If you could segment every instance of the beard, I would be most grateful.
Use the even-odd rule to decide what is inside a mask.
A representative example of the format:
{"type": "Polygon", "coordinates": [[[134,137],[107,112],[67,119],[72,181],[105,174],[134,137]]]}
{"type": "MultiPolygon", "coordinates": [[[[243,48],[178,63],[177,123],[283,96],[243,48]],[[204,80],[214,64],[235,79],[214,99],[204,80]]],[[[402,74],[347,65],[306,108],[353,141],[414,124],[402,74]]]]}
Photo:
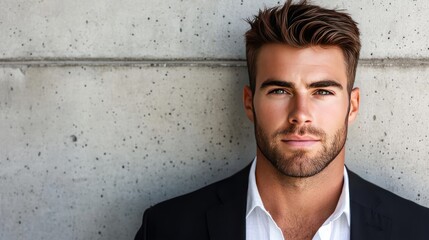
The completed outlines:
{"type": "Polygon", "coordinates": [[[334,135],[329,136],[321,129],[310,126],[299,127],[296,125],[292,125],[286,129],[280,130],[269,136],[268,135],[257,122],[256,115],[254,115],[255,123],[255,134],[257,146],[266,159],[282,174],[286,176],[300,178],[305,178],[313,176],[319,173],[323,170],[336,158],[343,148],[345,144],[347,133],[347,116],[344,125],[333,134],[334,135]],[[291,134],[303,136],[308,134],[319,138],[323,148],[312,154],[310,151],[305,149],[291,150],[286,151],[282,149],[280,137],[291,134]]]}

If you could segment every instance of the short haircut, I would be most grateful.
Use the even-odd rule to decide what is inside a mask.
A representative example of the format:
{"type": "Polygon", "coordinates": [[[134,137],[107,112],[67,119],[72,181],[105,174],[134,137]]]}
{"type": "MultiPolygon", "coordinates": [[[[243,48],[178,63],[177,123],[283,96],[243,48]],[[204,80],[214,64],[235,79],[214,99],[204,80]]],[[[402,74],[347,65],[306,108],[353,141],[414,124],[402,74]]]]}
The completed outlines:
{"type": "Polygon", "coordinates": [[[256,66],[258,54],[263,45],[272,43],[285,44],[292,47],[299,48],[304,48],[314,46],[338,46],[342,51],[344,56],[347,72],[347,87],[349,94],[353,87],[359,56],[361,46],[359,36],[359,30],[355,21],[346,13],[336,10],[332,10],[309,4],[306,0],[303,0],[296,4],[292,3],[292,0],[287,0],[284,5],[262,10],[255,17],[246,20],[250,25],[250,29],[245,33],[246,49],[246,56],[249,75],[250,88],[254,94],[256,83],[256,66]]]}

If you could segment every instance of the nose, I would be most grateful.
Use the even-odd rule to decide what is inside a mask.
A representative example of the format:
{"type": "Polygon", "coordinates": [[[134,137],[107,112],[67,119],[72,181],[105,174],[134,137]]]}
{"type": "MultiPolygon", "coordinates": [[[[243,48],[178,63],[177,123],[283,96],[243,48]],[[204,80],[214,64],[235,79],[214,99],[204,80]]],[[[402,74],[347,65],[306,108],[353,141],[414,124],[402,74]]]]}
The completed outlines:
{"type": "Polygon", "coordinates": [[[290,124],[301,125],[308,124],[312,122],[312,113],[310,109],[310,104],[308,99],[304,96],[296,94],[290,102],[289,107],[289,111],[288,120],[290,124]]]}

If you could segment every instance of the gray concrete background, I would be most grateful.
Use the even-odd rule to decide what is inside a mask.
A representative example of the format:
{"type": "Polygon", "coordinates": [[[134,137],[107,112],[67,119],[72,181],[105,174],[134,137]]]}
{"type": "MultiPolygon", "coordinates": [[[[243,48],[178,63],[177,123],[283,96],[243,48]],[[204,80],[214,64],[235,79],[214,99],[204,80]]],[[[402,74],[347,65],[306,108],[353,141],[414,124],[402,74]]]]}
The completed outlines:
{"type": "MultiPolygon", "coordinates": [[[[0,3],[0,200],[0,239],[132,239],[140,225],[142,213],[151,204],[195,189],[231,174],[250,162],[255,152],[252,125],[246,120],[241,103],[241,90],[247,79],[244,57],[243,34],[247,27],[243,19],[255,14],[260,7],[274,5],[278,1],[188,1],[184,0],[160,1],[60,1],[46,0],[30,1],[5,0],[0,3]]],[[[347,155],[348,166],[366,178],[408,199],[429,207],[428,128],[426,122],[429,111],[429,46],[428,42],[429,6],[425,0],[405,1],[366,0],[362,1],[325,0],[314,2],[327,7],[346,8],[361,26],[363,47],[357,83],[362,92],[362,105],[358,121],[350,128],[347,155]]]]}

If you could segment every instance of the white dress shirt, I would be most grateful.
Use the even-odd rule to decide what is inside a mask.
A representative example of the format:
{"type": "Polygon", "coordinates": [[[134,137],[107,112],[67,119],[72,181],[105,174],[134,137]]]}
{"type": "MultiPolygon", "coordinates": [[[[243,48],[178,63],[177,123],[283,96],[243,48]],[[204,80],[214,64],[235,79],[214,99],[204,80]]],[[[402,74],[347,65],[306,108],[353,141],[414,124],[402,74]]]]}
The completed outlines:
{"type": "MultiPolygon", "coordinates": [[[[246,240],[285,240],[281,230],[271,216],[264,206],[257,187],[255,173],[257,159],[255,159],[252,164],[249,177],[249,181],[247,197],[246,226],[246,240]]],[[[349,192],[349,187],[347,171],[344,166],[344,181],[341,194],[335,210],[332,214],[323,224],[318,230],[312,240],[350,240],[350,215],[349,192]]]]}

